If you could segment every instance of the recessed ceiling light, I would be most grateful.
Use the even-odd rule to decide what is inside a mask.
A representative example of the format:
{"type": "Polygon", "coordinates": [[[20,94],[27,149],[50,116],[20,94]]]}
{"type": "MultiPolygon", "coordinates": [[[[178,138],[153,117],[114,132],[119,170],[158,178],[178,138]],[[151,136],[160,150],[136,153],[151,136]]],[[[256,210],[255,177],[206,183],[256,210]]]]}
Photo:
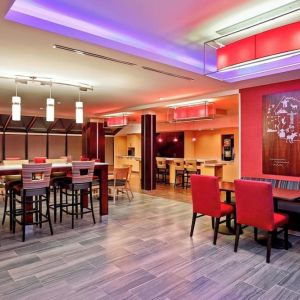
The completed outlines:
{"type": "Polygon", "coordinates": [[[59,101],[57,101],[57,104],[60,105],[62,103],[59,101]]]}
{"type": "Polygon", "coordinates": [[[40,106],[40,110],[43,110],[45,108],[41,107],[40,106]]]}

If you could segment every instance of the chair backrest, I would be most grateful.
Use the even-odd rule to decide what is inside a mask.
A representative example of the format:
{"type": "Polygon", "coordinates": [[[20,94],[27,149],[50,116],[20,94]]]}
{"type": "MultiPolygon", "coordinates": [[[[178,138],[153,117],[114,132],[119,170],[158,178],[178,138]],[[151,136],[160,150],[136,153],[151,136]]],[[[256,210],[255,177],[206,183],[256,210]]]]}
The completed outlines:
{"type": "Polygon", "coordinates": [[[126,182],[128,180],[129,168],[130,167],[125,167],[121,168],[114,168],[113,175],[114,173],[114,180],[124,180],[126,182]]]}
{"type": "Polygon", "coordinates": [[[52,164],[48,163],[42,163],[38,164],[32,163],[34,164],[23,164],[22,167],[22,175],[23,189],[37,189],[42,188],[49,187],[50,183],[50,176],[51,172],[52,164]]]}
{"type": "Polygon", "coordinates": [[[27,160],[23,160],[17,159],[19,160],[12,159],[8,159],[10,160],[3,160],[3,165],[18,165],[27,164],[30,162],[27,160]]]}
{"type": "Polygon", "coordinates": [[[128,165],[124,164],[123,163],[122,168],[128,168],[127,182],[128,181],[130,181],[132,170],[132,165],[128,165]]]}
{"type": "Polygon", "coordinates": [[[92,182],[93,178],[95,161],[73,161],[72,164],[72,183],[85,183],[92,182]]]}
{"type": "Polygon", "coordinates": [[[89,161],[89,158],[85,156],[80,156],[80,161],[89,161]]]}
{"type": "Polygon", "coordinates": [[[67,163],[67,158],[56,158],[52,159],[46,159],[46,163],[53,163],[51,164],[56,163],[67,163]]]}
{"type": "Polygon", "coordinates": [[[180,158],[175,158],[174,161],[175,166],[175,170],[184,170],[184,159],[180,158]]]}
{"type": "Polygon", "coordinates": [[[185,167],[187,171],[192,171],[196,172],[197,170],[197,161],[195,160],[185,160],[185,167]]]}
{"type": "Polygon", "coordinates": [[[161,168],[165,169],[166,167],[166,158],[156,157],[156,162],[157,168],[161,168]]]}
{"type": "Polygon", "coordinates": [[[48,158],[45,157],[34,157],[33,160],[34,163],[46,163],[46,159],[48,158]]]}
{"type": "Polygon", "coordinates": [[[272,192],[272,184],[267,182],[262,182],[246,180],[234,180],[235,187],[236,207],[237,223],[244,224],[266,230],[272,230],[274,222],[274,206],[272,192]]]}
{"type": "Polygon", "coordinates": [[[220,217],[221,211],[220,196],[219,185],[219,181],[218,177],[212,176],[203,175],[199,175],[193,174],[191,177],[191,185],[192,195],[193,211],[198,213],[215,217],[220,217]]]}

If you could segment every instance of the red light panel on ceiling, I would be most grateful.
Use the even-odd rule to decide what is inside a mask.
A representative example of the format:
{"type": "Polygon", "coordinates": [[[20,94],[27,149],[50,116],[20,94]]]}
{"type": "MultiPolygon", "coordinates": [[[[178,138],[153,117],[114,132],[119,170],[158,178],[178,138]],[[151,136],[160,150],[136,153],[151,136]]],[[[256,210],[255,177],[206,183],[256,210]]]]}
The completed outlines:
{"type": "Polygon", "coordinates": [[[218,70],[241,63],[273,55],[300,49],[300,22],[296,22],[291,24],[276,28],[235,42],[225,46],[223,48],[217,49],[217,66],[218,70]]]}
{"type": "Polygon", "coordinates": [[[205,118],[212,118],[215,114],[215,110],[212,104],[204,104],[195,106],[187,107],[181,107],[174,109],[173,118],[175,121],[186,120],[198,119],[205,118]]]}
{"type": "Polygon", "coordinates": [[[128,125],[127,124],[128,121],[126,116],[121,116],[119,117],[113,117],[107,118],[107,126],[110,127],[115,127],[128,125]]]}

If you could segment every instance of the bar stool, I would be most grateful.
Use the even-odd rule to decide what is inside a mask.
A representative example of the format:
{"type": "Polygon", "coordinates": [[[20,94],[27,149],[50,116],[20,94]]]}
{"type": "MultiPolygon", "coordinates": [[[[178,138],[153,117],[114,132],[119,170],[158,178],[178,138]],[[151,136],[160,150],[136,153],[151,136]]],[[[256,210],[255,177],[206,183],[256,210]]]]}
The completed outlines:
{"type": "Polygon", "coordinates": [[[187,189],[190,185],[190,178],[192,174],[198,174],[197,163],[197,161],[195,160],[186,160],[184,161],[185,169],[185,182],[184,184],[187,189]]]}
{"type": "Polygon", "coordinates": [[[22,241],[25,242],[25,231],[26,225],[40,225],[40,229],[42,227],[42,223],[48,222],[51,234],[53,235],[49,206],[50,190],[50,184],[51,164],[41,163],[43,164],[22,164],[22,183],[13,187],[13,198],[12,202],[13,206],[12,212],[13,220],[13,233],[15,233],[16,222],[22,226],[22,241]],[[46,203],[46,212],[43,214],[43,203],[46,203]],[[39,173],[39,177],[35,175],[39,173]],[[35,214],[35,221],[33,220],[35,214]]]}
{"type": "Polygon", "coordinates": [[[185,172],[184,159],[174,159],[175,169],[175,180],[174,187],[181,185],[183,189],[184,188],[185,180],[185,172]],[[181,182],[179,183],[177,183],[177,179],[180,178],[181,180],[181,182]]]}
{"type": "Polygon", "coordinates": [[[62,220],[62,213],[64,212],[72,216],[72,230],[74,227],[74,216],[78,217],[80,215],[82,219],[84,214],[91,213],[93,220],[94,224],[96,223],[94,213],[93,207],[92,190],[92,185],[95,161],[72,161],[72,177],[68,177],[68,182],[66,181],[61,185],[60,190],[60,220],[62,220]],[[90,198],[90,207],[88,207],[88,203],[85,203],[85,194],[90,198]],[[71,203],[68,202],[68,196],[71,196],[71,203]],[[80,192],[80,201],[78,201],[78,192],[80,192]],[[65,201],[63,204],[63,195],[65,195],[65,201]],[[71,208],[71,211],[68,209],[71,208]]]}
{"type": "Polygon", "coordinates": [[[167,163],[166,158],[156,157],[156,168],[157,166],[156,173],[156,178],[157,182],[160,182],[167,183],[168,170],[168,166],[167,163]],[[160,180],[160,176],[162,177],[160,180]]]}
{"type": "MultiPolygon", "coordinates": [[[[2,225],[4,225],[5,221],[7,215],[10,216],[10,230],[12,230],[12,214],[11,216],[12,208],[12,190],[14,186],[19,184],[22,182],[21,175],[6,175],[8,176],[4,176],[4,188],[5,192],[4,197],[4,208],[2,221],[2,225]]],[[[29,162],[28,160],[22,160],[19,158],[7,158],[7,159],[3,161],[3,165],[7,166],[8,165],[18,165],[25,164],[29,162]]]]}

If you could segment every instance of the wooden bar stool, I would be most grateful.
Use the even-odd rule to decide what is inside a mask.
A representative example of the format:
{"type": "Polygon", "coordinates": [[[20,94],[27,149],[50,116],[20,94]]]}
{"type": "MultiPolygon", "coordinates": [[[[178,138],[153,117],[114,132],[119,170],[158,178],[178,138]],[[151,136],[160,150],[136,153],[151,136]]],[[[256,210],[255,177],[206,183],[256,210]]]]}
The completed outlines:
{"type": "Polygon", "coordinates": [[[96,223],[93,208],[92,185],[94,170],[95,161],[72,161],[72,177],[69,177],[67,181],[61,185],[60,192],[60,219],[62,219],[62,213],[64,212],[72,216],[72,230],[74,227],[74,217],[78,218],[80,215],[82,219],[84,214],[91,213],[93,220],[94,224],[96,223]],[[85,195],[88,195],[90,202],[90,207],[88,207],[88,203],[85,203],[85,195]],[[71,203],[68,202],[68,196],[71,196],[71,203]],[[63,195],[65,195],[65,202],[63,202],[63,195]]]}
{"type": "Polygon", "coordinates": [[[190,187],[190,178],[192,174],[198,174],[197,163],[197,161],[195,160],[186,160],[184,161],[185,171],[185,182],[184,184],[186,188],[190,187]]]}
{"type": "Polygon", "coordinates": [[[184,188],[185,180],[185,172],[184,159],[180,159],[176,158],[174,159],[175,169],[175,178],[174,187],[181,185],[182,187],[183,188],[184,188]],[[177,180],[179,179],[182,181],[178,183],[177,180]]]}
{"type": "Polygon", "coordinates": [[[25,231],[26,225],[38,225],[42,228],[42,223],[48,222],[49,224],[51,235],[53,235],[49,206],[50,190],[50,184],[51,164],[41,163],[43,164],[23,164],[22,169],[22,183],[13,187],[13,207],[12,211],[13,221],[13,233],[15,233],[15,228],[16,222],[22,226],[22,241],[25,241],[25,231]],[[45,207],[43,207],[43,203],[46,203],[45,207]],[[47,212],[43,213],[44,208],[47,212]]]}
{"type": "Polygon", "coordinates": [[[166,158],[156,157],[156,178],[157,182],[161,182],[166,184],[167,182],[167,178],[169,171],[168,166],[166,160],[166,158]]]}

